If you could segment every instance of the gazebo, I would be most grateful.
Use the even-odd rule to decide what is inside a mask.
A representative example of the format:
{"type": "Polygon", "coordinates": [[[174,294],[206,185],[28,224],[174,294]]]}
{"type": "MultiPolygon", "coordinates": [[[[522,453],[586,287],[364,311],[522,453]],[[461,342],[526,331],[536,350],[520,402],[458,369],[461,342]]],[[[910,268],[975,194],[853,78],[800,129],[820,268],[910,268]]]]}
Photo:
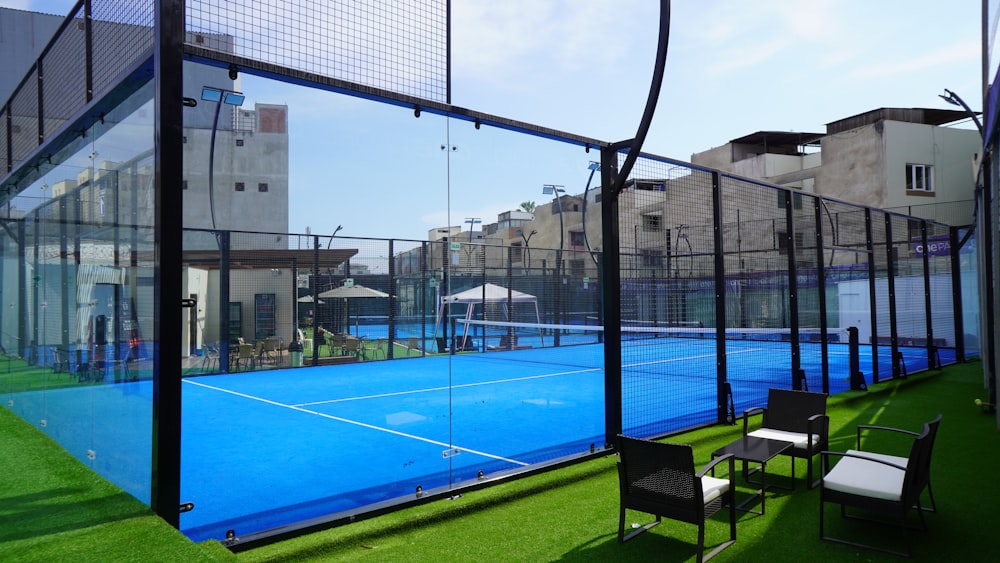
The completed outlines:
{"type": "MultiPolygon", "coordinates": [[[[494,284],[487,283],[442,298],[438,308],[434,334],[438,334],[439,327],[445,320],[445,313],[447,306],[454,304],[467,304],[465,320],[472,321],[476,306],[494,303],[503,304],[508,321],[510,320],[510,312],[507,307],[516,303],[533,303],[536,316],[536,323],[541,324],[536,296],[494,284]]],[[[470,324],[465,322],[463,333],[463,343],[467,337],[470,324]]]]}

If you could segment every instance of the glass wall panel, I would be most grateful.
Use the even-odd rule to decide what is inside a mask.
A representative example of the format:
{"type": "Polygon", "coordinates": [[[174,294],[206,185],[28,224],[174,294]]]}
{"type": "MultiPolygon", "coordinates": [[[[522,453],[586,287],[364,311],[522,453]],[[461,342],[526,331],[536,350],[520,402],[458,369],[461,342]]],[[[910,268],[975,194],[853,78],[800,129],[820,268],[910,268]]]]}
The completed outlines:
{"type": "MultiPolygon", "coordinates": [[[[790,196],[789,191],[728,178],[723,178],[722,205],[723,226],[720,233],[725,250],[727,366],[738,413],[747,407],[765,405],[769,387],[792,388],[791,344],[790,339],[791,318],[789,265],[791,244],[804,242],[790,232],[786,211],[786,201],[790,196]],[[785,361],[774,362],[779,357],[785,361]]],[[[796,193],[790,204],[801,211],[802,199],[796,193]]]]}
{"type": "Polygon", "coordinates": [[[896,342],[902,365],[909,372],[927,368],[927,316],[931,313],[927,310],[926,299],[928,289],[924,276],[925,266],[924,259],[918,248],[923,242],[922,221],[892,214],[892,231],[895,280],[894,278],[896,324],[896,342]]]}
{"type": "MultiPolygon", "coordinates": [[[[832,358],[843,358],[848,352],[849,328],[857,328],[860,348],[859,353],[859,371],[863,374],[866,384],[871,384],[873,372],[872,357],[872,312],[868,241],[865,209],[836,201],[820,200],[821,211],[820,224],[823,234],[823,246],[824,252],[823,267],[827,306],[828,352],[832,358]]],[[[830,390],[835,393],[850,387],[850,366],[844,361],[830,361],[830,390]]]]}
{"type": "Polygon", "coordinates": [[[20,359],[8,359],[8,368],[22,370],[22,377],[8,379],[8,404],[25,419],[36,424],[80,460],[141,501],[150,502],[152,408],[150,376],[153,346],[144,342],[152,333],[152,257],[151,183],[153,135],[152,122],[152,88],[149,82],[50,159],[52,164],[37,181],[14,200],[12,207],[23,209],[26,220],[16,237],[9,229],[4,261],[4,277],[13,281],[7,294],[9,311],[16,311],[20,322],[15,337],[9,316],[4,319],[6,339],[17,348],[20,359]],[[21,257],[15,264],[9,257],[17,251],[21,257]],[[138,257],[147,256],[145,265],[138,257]]]}
{"type": "Polygon", "coordinates": [[[890,308],[890,301],[892,297],[889,290],[890,258],[893,252],[887,244],[887,214],[873,209],[870,214],[871,232],[871,243],[873,250],[873,260],[875,265],[874,294],[872,301],[875,310],[874,323],[870,324],[871,331],[868,335],[860,334],[862,341],[866,339],[872,343],[873,365],[873,372],[876,381],[889,379],[897,375],[894,370],[890,308]]]}
{"type": "Polygon", "coordinates": [[[619,199],[619,226],[622,338],[623,429],[629,436],[656,436],[717,420],[718,371],[714,363],[716,319],[713,198],[713,175],[672,161],[639,158],[619,199]],[[714,361],[701,363],[699,357],[711,357],[714,361]]]}
{"type": "Polygon", "coordinates": [[[981,338],[979,332],[980,328],[979,281],[977,251],[978,237],[976,232],[969,233],[969,229],[959,229],[959,241],[966,241],[959,247],[959,256],[962,303],[962,323],[964,334],[964,341],[966,358],[974,358],[980,355],[981,338]]]}
{"type": "MultiPolygon", "coordinates": [[[[449,152],[446,117],[318,90],[245,76],[233,83],[224,70],[194,66],[185,70],[187,95],[200,99],[198,107],[185,109],[185,296],[198,305],[187,312],[181,353],[185,371],[182,453],[182,498],[195,508],[181,515],[181,530],[194,539],[223,539],[230,528],[242,536],[328,514],[357,512],[374,503],[398,500],[451,487],[457,469],[483,458],[458,437],[452,414],[453,356],[441,352],[434,337],[437,300],[447,292],[444,256],[439,249],[462,223],[449,216],[449,163],[460,151],[449,152]],[[243,106],[201,99],[201,85],[243,92],[243,106]]],[[[460,479],[476,478],[477,467],[465,469],[460,479]]]]}

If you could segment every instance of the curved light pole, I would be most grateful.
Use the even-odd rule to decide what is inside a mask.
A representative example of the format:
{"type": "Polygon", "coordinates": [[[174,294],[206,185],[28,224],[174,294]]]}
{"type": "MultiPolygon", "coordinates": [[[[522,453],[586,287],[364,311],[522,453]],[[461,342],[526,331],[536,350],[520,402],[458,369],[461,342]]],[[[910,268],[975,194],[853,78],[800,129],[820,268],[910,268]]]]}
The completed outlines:
{"type": "MultiPolygon", "coordinates": [[[[560,226],[560,238],[559,247],[557,251],[556,276],[558,283],[562,283],[563,279],[563,274],[562,255],[564,244],[564,225],[560,193],[561,194],[565,192],[564,185],[545,184],[543,187],[543,194],[553,194],[558,207],[560,226]]],[[[557,324],[561,324],[562,320],[562,299],[556,299],[556,320],[557,324]]],[[[559,346],[560,342],[560,330],[555,330],[553,338],[554,346],[559,346]]]]}
{"type": "Polygon", "coordinates": [[[945,94],[938,95],[940,98],[953,105],[962,107],[970,117],[976,126],[982,138],[984,135],[984,131],[983,126],[979,118],[977,113],[972,110],[958,95],[948,89],[944,89],[945,94]]]}
{"type": "MultiPolygon", "coordinates": [[[[985,152],[985,135],[983,126],[976,113],[956,93],[944,88],[944,94],[938,96],[947,102],[963,108],[975,124],[984,143],[977,174],[974,199],[975,208],[974,215],[974,230],[981,239],[977,246],[977,261],[979,266],[980,306],[985,311],[980,316],[980,343],[984,340],[989,344],[980,347],[981,351],[988,352],[984,356],[984,368],[987,378],[989,404],[997,405],[995,342],[994,314],[995,300],[991,277],[995,268],[993,246],[996,233],[989,227],[993,219],[990,214],[992,204],[990,200],[991,193],[987,187],[989,180],[989,174],[984,174],[985,152]],[[987,288],[985,293],[982,288],[987,288]]],[[[964,244],[972,231],[959,243],[964,244]]]]}
{"type": "Polygon", "coordinates": [[[216,227],[215,210],[214,199],[214,167],[215,145],[219,116],[223,104],[240,107],[244,103],[245,97],[242,93],[225,89],[207,86],[203,86],[202,90],[201,99],[205,101],[215,102],[216,104],[210,143],[209,166],[209,186],[210,208],[213,231],[216,227]]]}
{"type": "MultiPolygon", "coordinates": [[[[563,219],[560,193],[561,194],[565,192],[564,185],[545,184],[543,187],[543,194],[553,194],[555,202],[557,203],[560,222],[560,240],[559,249],[560,255],[564,245],[564,234],[563,219]]],[[[561,255],[559,259],[561,261],[561,255]]]]}

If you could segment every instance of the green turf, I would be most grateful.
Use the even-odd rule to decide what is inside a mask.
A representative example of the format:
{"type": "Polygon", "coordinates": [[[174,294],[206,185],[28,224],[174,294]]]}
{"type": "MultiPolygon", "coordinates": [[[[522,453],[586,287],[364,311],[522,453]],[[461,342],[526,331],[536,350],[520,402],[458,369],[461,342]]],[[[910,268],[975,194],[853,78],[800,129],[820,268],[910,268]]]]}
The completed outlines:
{"type": "MultiPolygon", "coordinates": [[[[694,561],[695,527],[669,521],[623,545],[617,544],[618,488],[614,457],[599,459],[371,519],[231,555],[214,541],[196,546],[154,516],[141,504],[94,475],[37,430],[0,408],[0,514],[0,559],[19,561],[193,561],[236,559],[250,561],[647,561],[694,561]]],[[[934,452],[933,484],[939,512],[926,515],[930,531],[913,535],[916,561],[995,561],[987,545],[997,523],[994,511],[1000,494],[989,476],[1000,463],[1000,441],[995,418],[972,405],[975,398],[983,397],[981,364],[971,363],[872,387],[869,392],[852,392],[830,398],[833,450],[852,448],[857,423],[878,424],[915,429],[940,412],[944,417],[934,452]]],[[[818,540],[818,491],[803,489],[804,462],[797,461],[797,490],[769,492],[766,515],[739,513],[737,542],[714,561],[892,561],[898,558],[818,540]]],[[[738,427],[718,426],[672,437],[668,440],[693,444],[698,463],[708,462],[711,451],[738,436],[738,427]]],[[[842,522],[834,507],[827,508],[831,530],[855,538],[874,534],[893,541],[895,530],[842,522]]],[[[726,538],[725,510],[711,520],[706,539],[710,546],[726,538]]],[[[768,465],[768,474],[787,475],[790,469],[788,458],[779,458],[768,465]]],[[[629,511],[628,522],[649,522],[649,515],[629,511]]]]}
{"type": "Polygon", "coordinates": [[[64,370],[58,372],[51,366],[32,365],[24,359],[0,354],[0,393],[44,390],[78,385],[79,378],[75,375],[64,370]]]}

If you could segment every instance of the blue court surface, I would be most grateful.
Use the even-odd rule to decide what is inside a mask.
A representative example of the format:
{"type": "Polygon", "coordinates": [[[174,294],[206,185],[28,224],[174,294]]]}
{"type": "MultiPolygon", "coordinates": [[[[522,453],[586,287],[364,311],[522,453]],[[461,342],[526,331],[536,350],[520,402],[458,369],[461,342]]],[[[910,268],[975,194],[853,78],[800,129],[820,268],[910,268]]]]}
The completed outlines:
{"type": "MultiPolygon", "coordinates": [[[[195,509],[181,515],[181,530],[194,540],[223,539],[230,528],[239,535],[367,505],[461,483],[535,463],[601,448],[605,442],[603,346],[596,344],[421,357],[330,366],[195,377],[183,379],[182,502],[193,502],[195,509]]],[[[16,397],[17,410],[41,409],[50,413],[45,430],[84,462],[135,496],[148,502],[151,382],[78,387],[16,397]]],[[[715,342],[687,339],[623,345],[623,406],[627,433],[631,420],[655,420],[659,426],[678,430],[715,419],[715,342]]],[[[788,342],[727,342],[727,358],[737,414],[759,403],[769,386],[790,387],[788,342]]],[[[831,393],[848,389],[846,346],[830,346],[831,393]]],[[[820,390],[818,344],[802,344],[802,362],[812,391],[820,390]]],[[[916,371],[927,350],[906,351],[908,370],[916,371]]],[[[871,383],[871,349],[861,347],[861,369],[871,383]]],[[[953,351],[941,349],[943,363],[954,362],[953,351]]],[[[888,362],[888,351],[880,351],[880,360],[888,362]]]]}

